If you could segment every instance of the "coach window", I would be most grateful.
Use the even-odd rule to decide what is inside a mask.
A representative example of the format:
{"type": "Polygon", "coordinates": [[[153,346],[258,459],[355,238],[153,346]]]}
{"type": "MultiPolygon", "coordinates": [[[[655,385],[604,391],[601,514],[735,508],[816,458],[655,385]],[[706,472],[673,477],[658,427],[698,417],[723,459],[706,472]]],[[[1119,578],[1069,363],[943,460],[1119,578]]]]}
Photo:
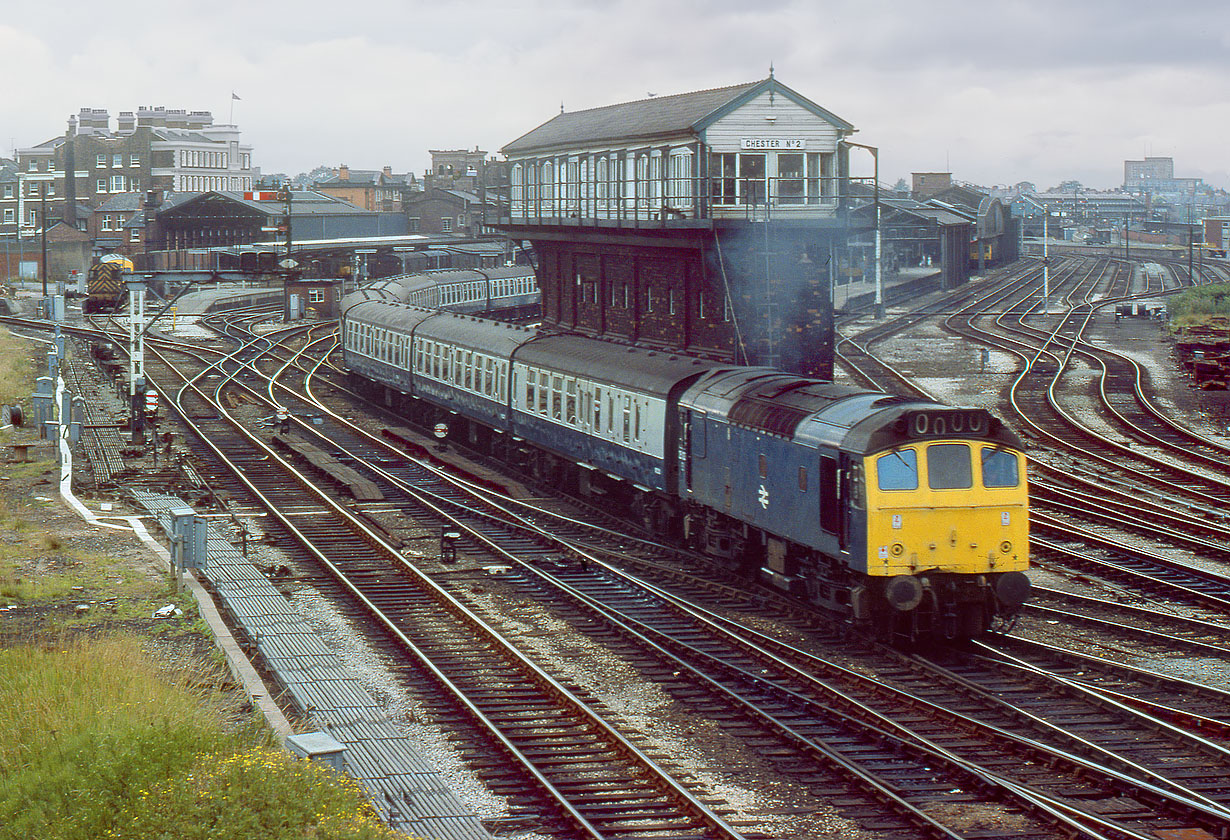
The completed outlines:
{"type": "Polygon", "coordinates": [[[927,450],[928,485],[932,489],[967,489],[972,487],[972,471],[970,447],[966,444],[931,444],[927,450]]]}
{"type": "Polygon", "coordinates": [[[566,398],[564,415],[566,422],[570,425],[577,425],[578,420],[577,415],[577,385],[576,380],[571,378],[567,381],[566,388],[566,398]]]}
{"type": "Polygon", "coordinates": [[[900,449],[881,456],[877,460],[877,486],[881,491],[902,490],[916,490],[918,486],[917,452],[912,449],[900,449]]]}
{"type": "Polygon", "coordinates": [[[991,488],[1014,487],[1019,486],[1019,472],[1017,456],[1012,452],[998,448],[984,447],[981,451],[983,487],[991,488]]]}
{"type": "Polygon", "coordinates": [[[533,412],[536,404],[536,372],[532,370],[528,370],[526,375],[525,392],[525,408],[527,412],[533,412]]]}
{"type": "Polygon", "coordinates": [[[538,414],[545,417],[549,414],[549,376],[544,372],[540,373],[538,392],[538,414]]]}
{"type": "Polygon", "coordinates": [[[595,387],[594,391],[593,408],[593,428],[595,432],[601,433],[602,429],[602,387],[595,387]]]}
{"type": "Polygon", "coordinates": [[[631,420],[631,395],[625,395],[623,399],[623,431],[622,436],[625,443],[630,442],[631,420]]]}
{"type": "Polygon", "coordinates": [[[561,376],[552,376],[551,381],[551,415],[553,420],[562,420],[563,398],[563,381],[561,376]]]}

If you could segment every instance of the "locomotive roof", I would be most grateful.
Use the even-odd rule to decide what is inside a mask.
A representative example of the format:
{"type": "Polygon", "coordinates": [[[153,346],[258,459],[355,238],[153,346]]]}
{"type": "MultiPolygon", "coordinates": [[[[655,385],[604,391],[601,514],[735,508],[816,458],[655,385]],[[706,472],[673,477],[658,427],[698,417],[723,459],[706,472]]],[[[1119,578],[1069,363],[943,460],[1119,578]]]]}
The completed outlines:
{"type": "Polygon", "coordinates": [[[950,415],[977,411],[986,421],[983,432],[976,437],[1020,449],[1021,441],[1008,427],[984,409],[954,406],[809,379],[767,368],[740,368],[715,371],[693,384],[680,400],[680,405],[764,433],[866,454],[910,440],[907,421],[914,411],[938,411],[950,415]]]}
{"type": "Polygon", "coordinates": [[[542,335],[523,345],[516,352],[515,361],[548,368],[562,372],[664,397],[681,381],[725,365],[665,351],[648,350],[580,336],[559,334],[542,335]]]}
{"type": "Polygon", "coordinates": [[[882,400],[900,399],[887,395],[802,377],[768,368],[737,368],[716,372],[696,383],[681,399],[681,403],[712,416],[721,417],[733,423],[783,437],[795,436],[806,421],[823,415],[831,425],[848,427],[865,417],[869,404],[882,400]]]}

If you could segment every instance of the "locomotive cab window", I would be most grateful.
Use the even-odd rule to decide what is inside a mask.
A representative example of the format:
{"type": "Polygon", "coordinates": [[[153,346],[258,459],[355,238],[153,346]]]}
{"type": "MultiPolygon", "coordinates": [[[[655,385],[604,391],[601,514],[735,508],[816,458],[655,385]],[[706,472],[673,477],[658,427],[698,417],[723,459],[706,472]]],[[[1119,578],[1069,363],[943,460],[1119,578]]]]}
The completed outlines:
{"type": "Polygon", "coordinates": [[[916,490],[918,486],[918,475],[917,452],[912,449],[900,449],[881,456],[877,460],[877,488],[882,491],[897,490],[916,490]]]}
{"type": "Polygon", "coordinates": [[[927,449],[928,484],[931,489],[967,489],[973,486],[972,468],[970,447],[966,444],[932,444],[927,449]]]}
{"type": "Polygon", "coordinates": [[[984,447],[981,452],[983,486],[989,488],[1017,487],[1020,481],[1017,456],[1012,452],[998,448],[984,447]]]}

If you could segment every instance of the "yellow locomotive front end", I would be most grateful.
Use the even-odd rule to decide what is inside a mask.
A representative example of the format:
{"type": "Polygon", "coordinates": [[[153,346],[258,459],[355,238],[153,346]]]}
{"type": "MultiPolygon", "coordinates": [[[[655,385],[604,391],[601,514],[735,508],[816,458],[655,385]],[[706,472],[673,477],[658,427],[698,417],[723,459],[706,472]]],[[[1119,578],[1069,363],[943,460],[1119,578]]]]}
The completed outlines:
{"type": "Polygon", "coordinates": [[[975,635],[990,627],[995,620],[1012,617],[1028,595],[1029,535],[1027,484],[1024,454],[1002,442],[975,439],[939,438],[914,441],[868,455],[864,460],[866,528],[867,575],[881,585],[885,599],[899,614],[897,623],[913,635],[938,631],[949,637],[975,635]]]}

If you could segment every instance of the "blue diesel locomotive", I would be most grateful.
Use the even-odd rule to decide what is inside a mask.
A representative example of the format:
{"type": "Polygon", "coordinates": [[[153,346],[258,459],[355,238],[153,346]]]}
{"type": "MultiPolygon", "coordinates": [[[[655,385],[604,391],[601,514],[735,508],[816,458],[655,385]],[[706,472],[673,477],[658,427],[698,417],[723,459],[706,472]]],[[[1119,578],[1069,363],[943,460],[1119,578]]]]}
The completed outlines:
{"type": "Polygon", "coordinates": [[[448,420],[451,435],[529,471],[540,480],[626,511],[657,532],[674,535],[715,559],[843,616],[860,629],[911,638],[927,634],[969,638],[1014,615],[1028,595],[1028,517],[1025,461],[1018,437],[986,409],[954,407],[821,382],[766,368],[750,368],[566,334],[544,334],[525,328],[383,300],[352,297],[343,303],[342,338],[345,365],[359,387],[423,425],[448,420]]]}

